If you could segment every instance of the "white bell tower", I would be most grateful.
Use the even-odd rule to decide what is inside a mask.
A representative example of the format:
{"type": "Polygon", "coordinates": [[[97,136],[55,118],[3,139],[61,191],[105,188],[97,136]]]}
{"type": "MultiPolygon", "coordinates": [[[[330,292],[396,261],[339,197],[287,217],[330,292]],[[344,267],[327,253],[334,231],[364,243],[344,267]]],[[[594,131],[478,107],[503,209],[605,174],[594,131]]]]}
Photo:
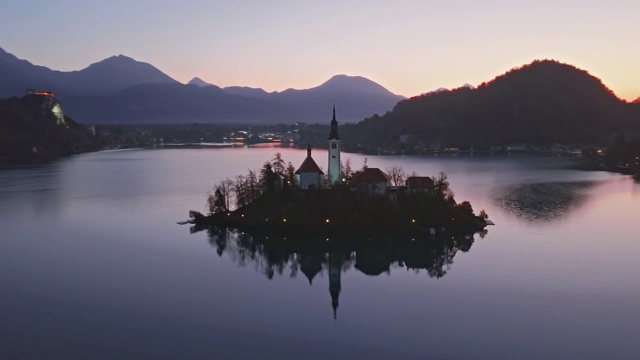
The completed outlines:
{"type": "Polygon", "coordinates": [[[331,128],[329,137],[328,166],[328,172],[329,182],[332,184],[340,182],[340,163],[341,142],[340,138],[338,134],[338,126],[336,118],[335,105],[333,107],[333,117],[331,121],[331,128]]]}

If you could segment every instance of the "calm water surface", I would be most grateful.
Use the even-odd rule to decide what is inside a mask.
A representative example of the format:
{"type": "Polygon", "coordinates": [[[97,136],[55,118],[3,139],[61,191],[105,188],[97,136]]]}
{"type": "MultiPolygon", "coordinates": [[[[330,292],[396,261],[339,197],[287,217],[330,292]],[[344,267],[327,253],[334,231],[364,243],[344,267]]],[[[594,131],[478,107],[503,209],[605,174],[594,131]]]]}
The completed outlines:
{"type": "MultiPolygon", "coordinates": [[[[496,224],[483,239],[477,235],[469,251],[456,251],[451,264],[442,266],[442,277],[395,262],[378,276],[366,275],[352,259],[344,258],[336,267],[327,254],[316,259],[312,284],[299,268],[303,257],[289,259],[275,269],[268,259],[259,255],[246,256],[242,244],[232,242],[222,252],[206,232],[190,234],[189,227],[176,225],[192,209],[204,211],[205,193],[218,180],[258,168],[277,151],[298,166],[307,152],[289,149],[257,148],[247,149],[175,150],[127,150],[85,154],[50,165],[0,171],[0,359],[199,358],[253,359],[269,358],[346,359],[429,358],[472,359],[639,359],[640,297],[640,186],[627,177],[608,173],[567,170],[568,159],[548,157],[368,157],[368,166],[384,168],[396,165],[429,176],[445,170],[458,201],[470,200],[475,210],[485,209],[496,224]],[[330,282],[340,281],[339,306],[334,320],[330,282]]],[[[314,150],[315,160],[326,168],[326,151],[314,150]]],[[[347,153],[358,168],[365,156],[347,153]]]]}

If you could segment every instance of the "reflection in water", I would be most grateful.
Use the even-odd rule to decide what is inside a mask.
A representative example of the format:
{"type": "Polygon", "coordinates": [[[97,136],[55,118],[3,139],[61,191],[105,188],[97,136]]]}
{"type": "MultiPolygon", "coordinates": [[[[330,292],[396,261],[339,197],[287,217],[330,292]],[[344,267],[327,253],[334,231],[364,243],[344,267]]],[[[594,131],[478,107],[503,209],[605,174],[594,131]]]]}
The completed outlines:
{"type": "MultiPolygon", "coordinates": [[[[390,273],[392,268],[404,268],[417,272],[426,271],[430,278],[442,278],[452,266],[454,257],[458,251],[468,252],[474,242],[474,234],[470,234],[451,237],[445,236],[408,239],[390,239],[373,241],[369,239],[304,239],[264,237],[253,236],[235,229],[213,227],[206,229],[211,245],[221,257],[224,253],[241,268],[251,264],[270,280],[277,274],[281,276],[287,274],[294,279],[300,270],[311,285],[318,274],[329,272],[329,291],[334,315],[336,319],[341,289],[341,274],[353,268],[368,276],[377,276],[384,273],[390,273]]],[[[190,232],[197,232],[204,229],[192,227],[190,232]]],[[[487,234],[485,230],[477,234],[483,237],[487,234]]]]}
{"type": "Polygon", "coordinates": [[[55,162],[50,164],[44,165],[3,169],[0,173],[0,214],[7,212],[16,213],[22,208],[32,212],[36,215],[40,215],[48,213],[56,213],[61,205],[60,190],[62,186],[64,169],[61,162],[55,162]]]}
{"type": "Polygon", "coordinates": [[[520,184],[501,188],[492,194],[492,200],[506,212],[531,222],[551,221],[559,219],[565,216],[583,204],[588,195],[587,191],[598,183],[582,181],[584,182],[556,182],[542,183],[520,184]]]}

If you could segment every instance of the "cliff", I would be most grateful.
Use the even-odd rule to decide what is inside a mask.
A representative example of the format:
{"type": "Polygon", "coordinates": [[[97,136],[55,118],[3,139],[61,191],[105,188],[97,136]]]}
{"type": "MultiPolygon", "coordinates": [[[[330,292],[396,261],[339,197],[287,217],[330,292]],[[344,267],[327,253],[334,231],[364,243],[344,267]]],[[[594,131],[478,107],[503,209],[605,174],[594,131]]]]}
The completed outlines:
{"type": "Polygon", "coordinates": [[[98,149],[98,144],[87,128],[77,123],[63,114],[61,105],[53,93],[31,91],[26,95],[20,98],[0,99],[0,166],[40,163],[50,161],[60,157],[98,149]]]}

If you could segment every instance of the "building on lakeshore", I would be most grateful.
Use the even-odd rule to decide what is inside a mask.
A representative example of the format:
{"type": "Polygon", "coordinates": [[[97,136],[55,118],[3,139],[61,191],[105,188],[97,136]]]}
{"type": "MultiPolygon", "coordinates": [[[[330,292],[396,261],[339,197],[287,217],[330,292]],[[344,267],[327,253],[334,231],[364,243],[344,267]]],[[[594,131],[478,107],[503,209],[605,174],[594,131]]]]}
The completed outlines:
{"type": "Polygon", "coordinates": [[[340,170],[341,164],[340,160],[341,146],[341,140],[338,133],[338,124],[336,118],[335,104],[333,107],[333,116],[330,124],[331,126],[329,137],[328,164],[328,179],[331,184],[333,184],[340,181],[340,170]]]}

